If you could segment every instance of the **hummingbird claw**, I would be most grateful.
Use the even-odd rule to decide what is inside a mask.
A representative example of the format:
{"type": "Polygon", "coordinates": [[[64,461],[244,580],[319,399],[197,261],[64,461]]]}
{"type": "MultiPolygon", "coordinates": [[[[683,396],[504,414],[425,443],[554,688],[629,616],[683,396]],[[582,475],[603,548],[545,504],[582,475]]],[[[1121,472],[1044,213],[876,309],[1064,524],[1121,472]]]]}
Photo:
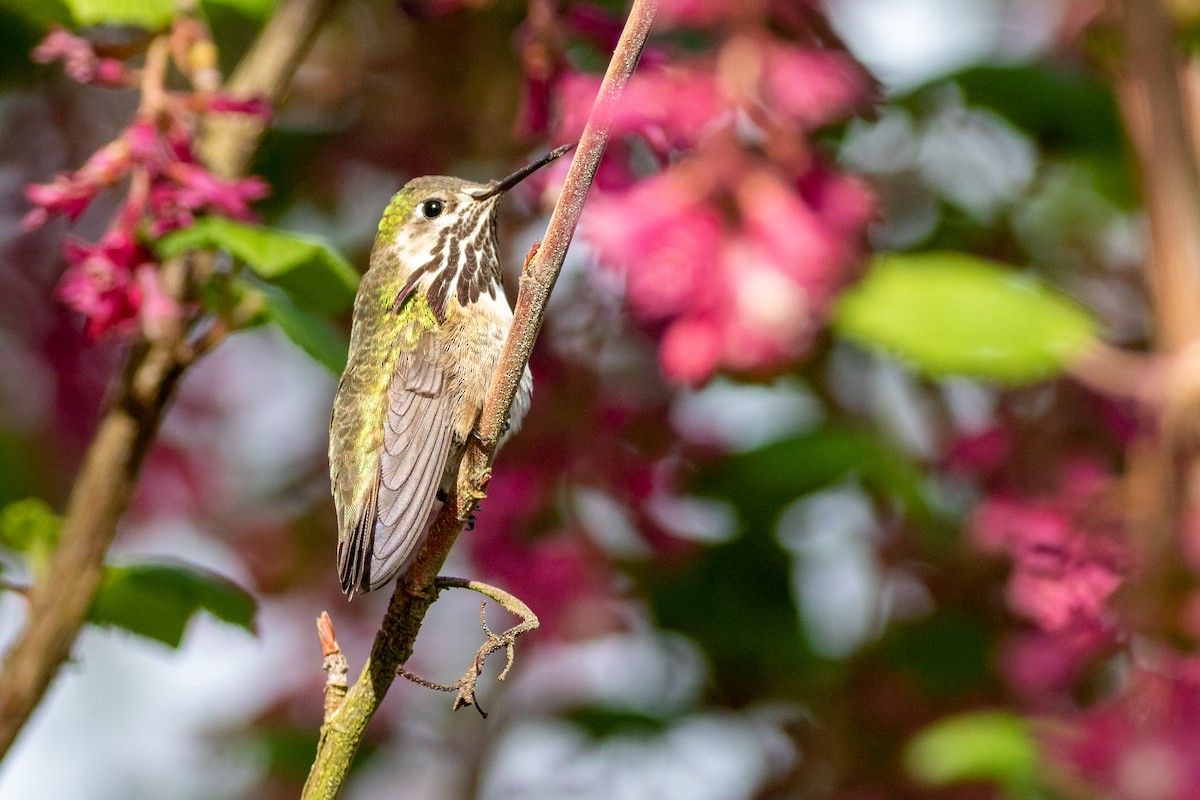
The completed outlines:
{"type": "Polygon", "coordinates": [[[473,531],[475,527],[476,523],[476,518],[473,513],[468,516],[465,525],[465,530],[469,531],[473,531]]]}

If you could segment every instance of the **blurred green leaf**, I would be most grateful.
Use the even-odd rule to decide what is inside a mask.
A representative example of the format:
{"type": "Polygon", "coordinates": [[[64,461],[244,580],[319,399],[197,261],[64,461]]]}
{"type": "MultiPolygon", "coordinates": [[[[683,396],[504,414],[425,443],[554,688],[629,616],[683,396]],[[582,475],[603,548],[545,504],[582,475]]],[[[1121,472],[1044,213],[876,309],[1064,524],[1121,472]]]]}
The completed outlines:
{"type": "Polygon", "coordinates": [[[667,720],[648,714],[630,710],[589,706],[571,710],[562,715],[565,719],[581,727],[593,738],[605,738],[618,735],[652,734],[661,732],[667,728],[667,720]]]}
{"type": "Polygon", "coordinates": [[[269,286],[261,285],[247,290],[255,292],[261,297],[262,305],[259,321],[275,323],[294,344],[337,376],[345,369],[349,344],[345,336],[324,319],[299,307],[291,301],[287,295],[269,286]]]}
{"type": "Polygon", "coordinates": [[[165,27],[177,13],[175,0],[64,0],[65,5],[69,8],[76,22],[80,25],[134,25],[152,30],[165,27]]]}
{"type": "Polygon", "coordinates": [[[971,691],[994,679],[991,633],[985,620],[978,615],[956,608],[940,608],[915,620],[895,622],[888,626],[877,646],[882,662],[909,677],[930,697],[945,698],[971,691]]]}
{"type": "Polygon", "coordinates": [[[177,648],[189,622],[197,612],[204,610],[221,620],[254,632],[255,601],[251,595],[224,577],[195,567],[163,563],[146,563],[126,566],[106,566],[102,581],[89,613],[89,621],[95,624],[118,627],[177,648]]]}
{"type": "MultiPolygon", "coordinates": [[[[37,29],[43,29],[51,24],[68,25],[72,23],[72,12],[66,3],[61,0],[0,0],[0,9],[20,18],[25,24],[37,29]]],[[[28,60],[29,52],[23,52],[22,57],[28,60]]]]}
{"type": "Polygon", "coordinates": [[[249,225],[218,217],[207,217],[199,220],[193,225],[164,237],[156,247],[163,257],[172,257],[189,250],[212,247],[226,251],[247,265],[257,276],[285,290],[300,308],[324,314],[336,314],[352,305],[358,282],[358,272],[331,247],[319,239],[278,230],[249,225]]]}
{"type": "Polygon", "coordinates": [[[915,780],[928,785],[944,785],[961,781],[988,780],[1007,785],[1031,783],[1038,774],[1037,747],[1028,721],[1012,713],[1003,711],[982,711],[963,714],[941,720],[920,732],[909,744],[905,758],[907,769],[915,780]]]}
{"type": "Polygon", "coordinates": [[[699,473],[692,487],[697,492],[727,499],[736,506],[745,525],[750,528],[770,528],[782,508],[803,495],[828,487],[853,475],[869,490],[899,500],[908,514],[923,522],[929,521],[934,514],[922,489],[923,473],[911,459],[877,435],[847,428],[828,426],[726,458],[699,473]]]}
{"type": "Polygon", "coordinates": [[[63,521],[61,516],[55,513],[47,503],[35,497],[10,502],[0,513],[0,545],[25,555],[33,572],[35,582],[43,577],[60,538],[63,521]]]}
{"type": "Polygon", "coordinates": [[[842,296],[835,315],[835,330],[842,336],[866,346],[894,354],[931,376],[968,375],[1013,384],[1034,382],[1060,373],[1066,361],[1080,352],[1093,338],[1097,323],[1082,307],[1031,277],[992,262],[964,254],[939,252],[879,256],[865,279],[842,296]]]}
{"type": "Polygon", "coordinates": [[[204,0],[203,4],[205,7],[218,6],[226,7],[238,12],[244,16],[257,19],[264,17],[276,6],[276,0],[204,0]]]}
{"type": "Polygon", "coordinates": [[[713,680],[724,700],[735,706],[754,697],[814,690],[821,682],[817,672],[824,666],[805,641],[791,586],[791,558],[776,541],[770,529],[754,528],[728,542],[702,549],[684,563],[629,564],[626,568],[644,590],[660,627],[686,634],[696,641],[712,664],[713,680]]]}
{"type": "Polygon", "coordinates": [[[12,550],[25,553],[36,550],[52,550],[58,541],[62,525],[62,519],[43,500],[36,498],[28,498],[8,503],[0,513],[0,544],[12,550]]]}
{"type": "Polygon", "coordinates": [[[1087,73],[1040,64],[972,67],[951,77],[962,91],[966,105],[988,108],[1034,136],[1044,148],[1057,151],[1080,150],[1102,151],[1120,159],[1125,151],[1124,137],[1116,103],[1110,88],[1087,73]]]}

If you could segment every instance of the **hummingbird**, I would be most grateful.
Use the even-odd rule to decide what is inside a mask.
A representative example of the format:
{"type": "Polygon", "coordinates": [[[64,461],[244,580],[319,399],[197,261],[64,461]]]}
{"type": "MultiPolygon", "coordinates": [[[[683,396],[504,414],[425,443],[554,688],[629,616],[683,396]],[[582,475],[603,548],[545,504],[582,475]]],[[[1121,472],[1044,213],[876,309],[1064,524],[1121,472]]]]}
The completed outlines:
{"type": "MultiPolygon", "coordinates": [[[[338,529],[337,564],[342,589],[349,597],[384,586],[408,566],[420,545],[436,499],[444,498],[454,485],[469,436],[475,428],[514,316],[504,291],[496,230],[497,209],[503,194],[527,177],[572,149],[566,144],[503,179],[481,184],[443,175],[413,178],[392,197],[382,216],[366,273],[362,277],[354,303],[348,360],[334,399],[330,425],[329,462],[338,529]]],[[[502,440],[516,431],[530,404],[532,376],[525,368],[502,440]]]]}

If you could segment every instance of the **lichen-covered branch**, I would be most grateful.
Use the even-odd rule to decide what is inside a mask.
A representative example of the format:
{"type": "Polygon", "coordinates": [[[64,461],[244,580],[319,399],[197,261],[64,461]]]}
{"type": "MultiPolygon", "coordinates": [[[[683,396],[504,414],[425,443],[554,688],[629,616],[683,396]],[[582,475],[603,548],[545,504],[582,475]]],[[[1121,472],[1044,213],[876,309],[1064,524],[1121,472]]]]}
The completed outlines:
{"type": "MultiPolygon", "coordinates": [[[[152,341],[143,339],[133,342],[115,401],[104,415],[86,451],[67,504],[60,542],[42,581],[31,589],[27,624],[7,653],[0,677],[0,755],[7,752],[71,651],[101,578],[105,556],[129,502],[141,466],[180,377],[190,361],[191,348],[183,346],[181,331],[172,331],[152,341]]],[[[263,59],[246,68],[257,79],[243,78],[271,102],[282,96],[298,58],[306,50],[319,23],[335,0],[284,0],[261,34],[261,41],[273,41],[291,56],[263,59]]],[[[206,155],[230,174],[242,173],[262,129],[227,138],[221,121],[209,130],[214,140],[206,155]]],[[[164,284],[179,297],[186,289],[187,279],[170,280],[188,272],[186,258],[164,266],[164,284]]]]}
{"type": "Polygon", "coordinates": [[[522,274],[514,322],[485,403],[478,429],[479,440],[469,447],[460,472],[459,491],[448,496],[410,570],[399,580],[368,660],[358,681],[351,687],[339,712],[322,727],[318,750],[302,795],[305,800],[330,800],[339,794],[366,727],[402,664],[407,660],[427,609],[436,598],[436,577],[467,517],[482,496],[497,443],[542,323],[549,295],[557,279],[606,143],[617,103],[638,62],[658,7],[658,0],[635,0],[576,152],[541,246],[522,274]]]}

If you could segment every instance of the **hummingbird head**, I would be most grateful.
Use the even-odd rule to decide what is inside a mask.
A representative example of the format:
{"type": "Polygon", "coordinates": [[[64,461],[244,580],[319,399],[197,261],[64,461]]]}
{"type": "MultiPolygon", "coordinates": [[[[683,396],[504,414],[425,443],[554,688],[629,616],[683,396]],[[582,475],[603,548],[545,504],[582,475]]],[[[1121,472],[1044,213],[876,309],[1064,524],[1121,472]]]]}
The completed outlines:
{"type": "Polygon", "coordinates": [[[431,305],[443,315],[447,298],[457,296],[461,306],[476,301],[481,292],[496,296],[501,284],[500,260],[496,237],[496,212],[501,196],[525,178],[570,150],[573,144],[560,147],[502,180],[481,184],[445,176],[426,176],[411,180],[392,198],[381,220],[372,262],[398,264],[404,280],[402,295],[417,287],[428,295],[431,305]]]}

